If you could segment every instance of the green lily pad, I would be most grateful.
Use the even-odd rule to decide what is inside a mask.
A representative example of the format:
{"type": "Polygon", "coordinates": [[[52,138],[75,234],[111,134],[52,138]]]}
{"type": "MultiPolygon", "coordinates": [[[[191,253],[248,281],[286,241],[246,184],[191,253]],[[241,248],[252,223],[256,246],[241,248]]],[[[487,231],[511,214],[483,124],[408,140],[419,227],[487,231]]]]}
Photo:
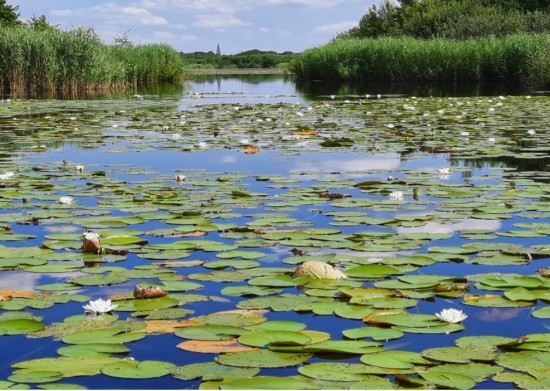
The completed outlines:
{"type": "Polygon", "coordinates": [[[102,355],[119,354],[124,354],[129,353],[130,349],[124,345],[118,344],[114,344],[97,343],[93,344],[84,344],[65,346],[58,349],[57,353],[62,356],[69,357],[94,356],[102,355]]]}
{"type": "Polygon", "coordinates": [[[196,340],[227,340],[241,335],[247,331],[246,329],[239,327],[223,325],[205,325],[203,326],[192,326],[181,328],[175,331],[174,335],[184,338],[196,340]]]}
{"type": "Polygon", "coordinates": [[[55,371],[33,371],[19,370],[21,371],[16,371],[7,379],[13,382],[24,383],[45,383],[58,381],[63,378],[63,374],[59,372],[55,371]]]}
{"type": "Polygon", "coordinates": [[[172,376],[178,379],[185,380],[202,379],[203,381],[229,379],[244,379],[255,376],[260,372],[260,368],[245,368],[225,366],[215,362],[204,362],[202,363],[197,363],[189,364],[184,366],[178,367],[172,371],[172,376]]]}
{"type": "Polygon", "coordinates": [[[147,299],[138,299],[118,300],[112,304],[115,304],[119,306],[115,309],[118,311],[149,311],[161,309],[166,308],[176,307],[179,303],[177,299],[167,296],[162,297],[147,299]]]}
{"type": "Polygon", "coordinates": [[[121,361],[106,364],[101,367],[101,372],[106,375],[119,378],[132,379],[148,379],[160,377],[170,374],[172,370],[176,368],[176,365],[168,362],[149,360],[140,362],[131,360],[119,360],[121,361]]]}
{"type": "Polygon", "coordinates": [[[6,335],[25,334],[33,332],[44,329],[44,325],[41,321],[33,319],[11,319],[7,320],[0,320],[0,335],[6,335]]]}
{"type": "Polygon", "coordinates": [[[141,332],[127,332],[118,328],[91,328],[93,329],[77,331],[63,337],[61,341],[71,344],[84,344],[101,343],[106,344],[123,343],[135,341],[145,338],[146,334],[141,332]]]}
{"type": "Polygon", "coordinates": [[[251,331],[241,334],[238,339],[239,343],[250,346],[261,347],[271,344],[284,345],[305,345],[311,342],[310,338],[305,335],[298,332],[290,331],[285,331],[270,330],[266,331],[251,331]]]}
{"type": "Polygon", "coordinates": [[[428,360],[424,359],[419,353],[395,350],[386,350],[388,351],[375,352],[362,355],[360,359],[363,363],[374,366],[393,369],[407,369],[412,368],[417,364],[428,365],[432,363],[428,360]]]}
{"type": "Polygon", "coordinates": [[[369,337],[376,341],[382,341],[401,338],[404,334],[403,332],[395,329],[390,328],[366,327],[357,328],[344,330],[343,329],[342,334],[346,337],[352,339],[360,339],[369,337]]]}
{"type": "Polygon", "coordinates": [[[221,389],[232,389],[243,390],[250,389],[254,390],[261,389],[286,390],[300,390],[319,389],[319,385],[304,379],[299,379],[287,377],[267,376],[255,376],[253,377],[244,377],[240,379],[230,380],[221,384],[221,389]]]}
{"type": "Polygon", "coordinates": [[[274,352],[266,350],[251,350],[253,351],[233,352],[224,354],[215,358],[216,362],[224,365],[240,367],[259,368],[276,368],[296,366],[302,363],[313,356],[310,354],[300,354],[288,353],[274,352]]]}
{"type": "Polygon", "coordinates": [[[450,372],[424,371],[425,372],[420,372],[420,376],[434,384],[439,387],[455,389],[470,389],[475,387],[476,383],[473,379],[467,376],[450,372]]]}

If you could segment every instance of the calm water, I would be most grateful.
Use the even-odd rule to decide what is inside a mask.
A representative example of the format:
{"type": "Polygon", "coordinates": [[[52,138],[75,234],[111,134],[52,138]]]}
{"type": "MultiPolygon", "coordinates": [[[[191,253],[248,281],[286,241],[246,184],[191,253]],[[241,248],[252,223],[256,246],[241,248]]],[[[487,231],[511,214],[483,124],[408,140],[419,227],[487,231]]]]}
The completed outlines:
{"type": "MultiPolygon", "coordinates": [[[[302,181],[302,186],[312,186],[329,171],[346,173],[347,177],[359,180],[364,176],[353,171],[375,171],[367,179],[382,180],[407,170],[435,171],[440,167],[452,165],[470,167],[471,185],[487,183],[479,179],[500,169],[524,165],[526,170],[539,169],[529,165],[541,165],[540,161],[519,162],[512,159],[486,159],[478,162],[450,161],[448,154],[418,155],[405,156],[392,152],[368,154],[351,151],[329,152],[307,152],[289,155],[272,150],[247,157],[237,150],[215,151],[206,150],[199,153],[185,153],[179,150],[110,152],[91,148],[83,149],[77,144],[61,143],[57,147],[35,155],[19,154],[18,158],[37,165],[65,160],[75,161],[97,170],[121,166],[117,179],[134,181],[141,176],[126,173],[124,167],[143,167],[166,176],[179,169],[226,173],[237,172],[252,175],[282,175],[302,181]]],[[[182,91],[160,90],[139,92],[145,94],[169,95],[177,100],[177,110],[192,113],[195,107],[212,104],[236,104],[277,103],[308,105],[338,95],[337,99],[354,99],[359,96],[404,94],[394,86],[328,86],[321,83],[303,86],[283,76],[209,76],[185,84],[182,91]]],[[[468,307],[467,327],[459,336],[493,334],[515,337],[526,334],[548,332],[550,324],[530,317],[531,308],[492,308],[468,307]]],[[[163,360],[179,365],[213,360],[216,354],[197,354],[175,348],[182,339],[171,334],[154,336],[128,344],[135,360],[163,360]]],[[[56,356],[55,351],[66,344],[48,338],[28,339],[23,336],[2,336],[3,355],[0,364],[0,381],[12,374],[11,364],[36,358],[56,356]]],[[[198,388],[201,381],[181,381],[168,376],[151,380],[127,380],[99,375],[74,379],[64,379],[65,383],[81,384],[93,389],[167,389],[198,388]]],[[[306,323],[309,330],[327,331],[336,339],[341,339],[341,330],[362,326],[357,320],[319,316],[310,313],[272,312],[265,315],[269,320],[284,319],[306,323]]],[[[19,271],[0,272],[0,289],[32,290],[36,285],[62,281],[67,276],[19,271]]],[[[419,351],[435,346],[451,346],[458,335],[431,335],[427,338],[421,335],[407,334],[402,338],[384,344],[387,348],[419,351]]],[[[494,272],[496,267],[449,262],[420,268],[422,274],[461,275],[494,272]]],[[[224,301],[190,303],[184,307],[195,311],[194,316],[232,309],[243,298],[231,296],[224,301]]],[[[45,317],[47,323],[61,321],[71,315],[82,313],[82,303],[71,303],[50,309],[29,311],[45,317]]],[[[136,280],[111,286],[84,288],[78,292],[98,298],[134,289],[136,280]]],[[[312,212],[308,206],[298,208],[292,215],[311,222],[317,227],[330,227],[328,218],[312,212]]],[[[538,268],[550,265],[547,259],[526,265],[498,267],[498,271],[507,273],[533,274],[538,268]]],[[[475,228],[494,230],[512,229],[517,219],[504,220],[475,220],[475,228]]],[[[427,300],[412,308],[414,312],[431,314],[441,309],[441,302],[427,300]]],[[[40,226],[17,227],[17,232],[36,234],[38,239],[29,241],[23,245],[37,244],[44,240],[45,233],[40,226]]],[[[268,182],[249,183],[248,190],[275,195],[284,191],[270,187],[268,182]]],[[[276,249],[261,248],[270,255],[260,263],[264,266],[281,266],[281,256],[276,249]]],[[[220,296],[220,289],[231,284],[200,282],[205,286],[199,293],[205,295],[220,296]]],[[[488,90],[475,86],[462,86],[451,91],[462,96],[486,94],[488,90]]],[[[467,223],[460,226],[433,225],[426,229],[433,233],[452,232],[467,227],[467,223]]],[[[295,375],[295,369],[264,369],[260,374],[290,376],[295,375]]],[[[413,95],[445,95],[440,89],[410,89],[413,95]]],[[[129,254],[125,264],[128,268],[149,263],[129,254]]],[[[476,388],[506,388],[510,384],[487,381],[476,388]]],[[[440,241],[438,245],[461,245],[464,241],[455,237],[440,241]]],[[[516,241],[526,246],[536,244],[538,239],[507,239],[508,243],[516,241]]],[[[449,180],[460,183],[466,179],[463,173],[455,172],[449,180]]],[[[229,242],[212,232],[207,239],[229,242]]],[[[200,266],[186,270],[185,274],[204,271],[200,266]]],[[[215,254],[203,253],[204,260],[215,260],[215,254]]],[[[95,200],[91,198],[79,201],[94,206],[95,200]]],[[[343,232],[353,232],[358,227],[342,227],[343,232]]],[[[112,149],[124,147],[122,141],[111,145],[112,149]]],[[[344,189],[356,196],[362,196],[358,190],[344,189]]],[[[161,223],[150,223],[149,229],[161,227],[161,223]]],[[[498,89],[496,95],[511,92],[498,89]]],[[[383,211],[372,215],[384,217],[383,211]]],[[[343,357],[341,361],[358,362],[343,357]]]]}

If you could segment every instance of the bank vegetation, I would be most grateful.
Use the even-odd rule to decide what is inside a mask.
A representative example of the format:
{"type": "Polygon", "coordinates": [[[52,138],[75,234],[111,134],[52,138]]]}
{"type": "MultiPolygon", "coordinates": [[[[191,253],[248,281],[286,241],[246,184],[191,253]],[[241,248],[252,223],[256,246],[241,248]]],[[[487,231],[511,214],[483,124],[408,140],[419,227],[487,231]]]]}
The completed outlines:
{"type": "Polygon", "coordinates": [[[144,83],[177,81],[185,75],[185,66],[178,52],[168,45],[160,44],[134,45],[126,41],[119,44],[107,45],[97,35],[92,28],[79,28],[69,31],[62,31],[56,28],[37,29],[24,25],[18,25],[7,27],[2,27],[0,37],[0,93],[24,95],[67,93],[73,91],[132,88],[144,83]]]}
{"type": "Polygon", "coordinates": [[[529,0],[525,1],[507,0],[402,0],[398,2],[386,0],[380,5],[371,7],[367,14],[362,17],[357,27],[336,37],[326,45],[306,50],[290,64],[290,69],[299,79],[382,81],[401,82],[405,81],[418,82],[492,82],[523,83],[544,86],[550,86],[550,9],[546,1],[529,0]]]}

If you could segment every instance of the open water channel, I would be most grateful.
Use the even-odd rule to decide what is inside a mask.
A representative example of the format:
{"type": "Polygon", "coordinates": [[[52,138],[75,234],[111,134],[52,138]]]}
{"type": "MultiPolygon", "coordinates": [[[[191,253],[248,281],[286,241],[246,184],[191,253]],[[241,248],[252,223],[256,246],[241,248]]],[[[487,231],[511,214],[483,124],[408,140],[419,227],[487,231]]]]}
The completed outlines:
{"type": "Polygon", "coordinates": [[[299,389],[464,388],[486,389],[547,388],[550,363],[550,204],[549,183],[550,99],[542,93],[511,91],[413,89],[405,92],[382,86],[358,87],[302,86],[282,76],[210,76],[187,83],[180,89],[85,100],[0,100],[0,339],[3,347],[0,363],[0,388],[178,389],[253,388],[299,389]],[[295,269],[306,261],[322,262],[346,274],[345,279],[297,277],[295,269]],[[81,250],[84,231],[100,234],[101,253],[87,255],[81,250]],[[84,305],[98,299],[111,299],[116,308],[105,314],[85,314],[84,305]],[[136,288],[160,287],[167,295],[155,298],[134,297],[136,288]],[[452,307],[468,317],[456,322],[439,319],[435,314],[452,307]]]}

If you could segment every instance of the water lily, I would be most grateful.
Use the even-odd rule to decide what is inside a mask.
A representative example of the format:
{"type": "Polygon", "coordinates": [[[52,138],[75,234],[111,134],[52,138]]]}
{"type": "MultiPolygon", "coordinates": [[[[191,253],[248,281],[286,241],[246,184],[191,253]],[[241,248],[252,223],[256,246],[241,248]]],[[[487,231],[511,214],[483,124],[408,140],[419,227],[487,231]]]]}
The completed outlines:
{"type": "Polygon", "coordinates": [[[95,240],[99,238],[100,236],[100,234],[92,231],[88,231],[83,233],[83,236],[85,240],[95,240]]]}
{"type": "Polygon", "coordinates": [[[183,175],[179,174],[181,175],[176,175],[175,178],[177,182],[180,182],[185,181],[186,177],[187,176],[183,175]]]}
{"type": "Polygon", "coordinates": [[[83,243],[81,248],[83,253],[88,253],[97,254],[101,253],[101,249],[100,234],[92,231],[88,231],[83,233],[83,243]]]}
{"type": "Polygon", "coordinates": [[[197,147],[202,149],[207,148],[207,143],[203,141],[199,141],[201,142],[198,142],[196,146],[197,146],[197,147]]]}
{"type": "Polygon", "coordinates": [[[529,129],[527,132],[527,134],[531,135],[531,136],[536,134],[536,131],[533,129],[529,129]]]}
{"type": "Polygon", "coordinates": [[[404,196],[404,195],[402,191],[394,191],[390,193],[389,196],[391,200],[403,200],[404,196]]]}
{"type": "Polygon", "coordinates": [[[464,320],[468,317],[462,310],[458,310],[453,308],[448,308],[450,309],[445,309],[443,310],[439,313],[435,313],[436,317],[445,322],[452,323],[459,323],[464,320]]]}
{"type": "Polygon", "coordinates": [[[87,304],[83,306],[87,313],[92,313],[96,314],[107,313],[112,311],[119,306],[112,304],[110,299],[105,300],[101,299],[92,300],[87,304]]]}
{"type": "Polygon", "coordinates": [[[10,178],[14,176],[15,174],[12,172],[7,172],[3,174],[0,174],[0,180],[5,180],[10,178]]]}
{"type": "Polygon", "coordinates": [[[451,172],[450,168],[446,167],[444,167],[438,169],[439,177],[439,179],[445,180],[449,179],[450,174],[451,172]]]}
{"type": "Polygon", "coordinates": [[[81,173],[83,172],[85,167],[82,165],[77,165],[75,168],[77,172],[81,173]]]}
{"type": "Polygon", "coordinates": [[[491,137],[486,140],[490,143],[494,143],[496,142],[496,138],[492,137],[491,137]]]}
{"type": "Polygon", "coordinates": [[[59,198],[59,203],[62,204],[72,204],[74,201],[74,197],[70,196],[63,196],[59,198]]]}

